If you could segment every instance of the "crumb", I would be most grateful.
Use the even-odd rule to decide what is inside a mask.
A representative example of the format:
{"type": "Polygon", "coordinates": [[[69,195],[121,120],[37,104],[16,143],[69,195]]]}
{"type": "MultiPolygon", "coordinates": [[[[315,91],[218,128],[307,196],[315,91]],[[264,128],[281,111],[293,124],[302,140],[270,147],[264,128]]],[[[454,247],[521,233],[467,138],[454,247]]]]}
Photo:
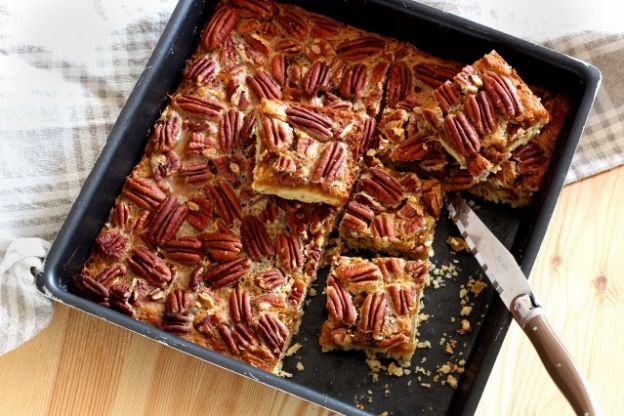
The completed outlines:
{"type": "Polygon", "coordinates": [[[462,335],[472,331],[472,329],[471,325],[469,321],[465,319],[462,319],[461,322],[461,327],[456,331],[461,334],[463,334],[462,335]]]}
{"type": "Polygon", "coordinates": [[[420,383],[421,386],[425,388],[430,388],[432,387],[430,383],[420,383]]]}
{"type": "Polygon", "coordinates": [[[456,389],[458,385],[457,383],[457,379],[453,376],[449,374],[446,380],[450,387],[454,389],[456,389]]]}
{"type": "Polygon", "coordinates": [[[468,249],[465,241],[463,238],[456,236],[449,236],[446,241],[446,242],[454,252],[459,252],[464,250],[467,251],[468,249]]]}
{"type": "Polygon", "coordinates": [[[385,411],[381,413],[380,412],[379,416],[389,416],[389,415],[388,411],[385,411]]]}
{"type": "Polygon", "coordinates": [[[292,378],[292,373],[289,373],[283,370],[281,370],[276,374],[280,377],[288,378],[292,378]]]}
{"type": "Polygon", "coordinates": [[[403,367],[399,366],[398,366],[393,362],[392,362],[387,366],[387,371],[388,375],[393,375],[399,377],[403,376],[404,375],[404,371],[403,367]]]}
{"type": "Polygon", "coordinates": [[[379,375],[378,373],[374,373],[373,372],[372,377],[373,382],[377,382],[379,379],[379,375]]]}
{"type": "Polygon", "coordinates": [[[310,287],[308,291],[308,295],[312,297],[316,296],[317,294],[317,292],[316,288],[312,287],[310,287]]]}
{"type": "Polygon", "coordinates": [[[458,363],[460,366],[464,366],[466,363],[467,362],[463,359],[461,359],[458,363]]]}
{"type": "Polygon", "coordinates": [[[407,386],[411,386],[412,382],[412,380],[409,380],[407,384],[407,386]]]}
{"type": "Polygon", "coordinates": [[[471,280],[468,284],[470,288],[470,291],[477,296],[487,287],[487,284],[482,280],[475,280],[477,281],[471,280]]]}
{"type": "Polygon", "coordinates": [[[319,263],[318,268],[327,267],[335,263],[336,259],[347,252],[348,248],[344,244],[341,238],[335,237],[328,242],[327,247],[319,263]]]}
{"type": "Polygon", "coordinates": [[[463,316],[468,316],[470,315],[472,311],[472,307],[470,306],[463,306],[460,312],[460,315],[463,316]]]}
{"type": "Polygon", "coordinates": [[[455,348],[457,344],[457,340],[451,339],[446,343],[445,348],[445,352],[448,354],[453,354],[455,348]]]}
{"type": "Polygon", "coordinates": [[[285,356],[287,357],[291,356],[299,351],[302,347],[303,346],[299,343],[296,343],[293,345],[286,351],[285,356]]]}
{"type": "Polygon", "coordinates": [[[375,355],[374,353],[367,353],[367,357],[366,361],[370,369],[373,373],[374,374],[379,372],[383,367],[382,363],[379,360],[375,355]]]}
{"type": "Polygon", "coordinates": [[[361,410],[364,410],[364,405],[358,402],[358,403],[355,404],[356,407],[361,410]]]}
{"type": "Polygon", "coordinates": [[[451,367],[447,362],[440,367],[438,368],[438,372],[442,373],[443,374],[449,374],[451,371],[451,367]]]}
{"type": "Polygon", "coordinates": [[[423,322],[428,320],[430,317],[430,315],[429,314],[421,313],[418,316],[419,322],[423,322]]]}
{"type": "Polygon", "coordinates": [[[455,323],[456,322],[456,318],[454,317],[450,317],[450,321],[451,323],[455,323]]]}
{"type": "Polygon", "coordinates": [[[431,348],[431,344],[430,341],[426,340],[428,341],[420,341],[417,343],[417,347],[418,349],[431,348]]]}
{"type": "Polygon", "coordinates": [[[304,366],[302,362],[300,360],[298,363],[297,361],[296,367],[298,371],[304,371],[304,366]]]}

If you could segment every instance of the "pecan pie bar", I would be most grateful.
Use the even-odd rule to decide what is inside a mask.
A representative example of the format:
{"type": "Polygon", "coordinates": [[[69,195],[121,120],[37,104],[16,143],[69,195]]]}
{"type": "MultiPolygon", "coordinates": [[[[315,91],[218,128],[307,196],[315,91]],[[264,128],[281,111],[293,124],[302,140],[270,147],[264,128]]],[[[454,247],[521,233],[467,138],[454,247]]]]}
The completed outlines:
{"type": "Polygon", "coordinates": [[[339,229],[340,235],[350,248],[362,248],[410,258],[428,259],[436,221],[442,205],[442,185],[435,179],[421,179],[414,173],[402,173],[378,166],[365,169],[357,181],[354,195],[346,207],[339,229]]]}
{"type": "Polygon", "coordinates": [[[407,261],[399,258],[377,258],[370,260],[356,258],[340,257],[333,266],[329,274],[325,291],[327,299],[326,308],[329,316],[322,327],[319,341],[324,352],[336,349],[349,350],[356,349],[374,353],[380,353],[395,359],[405,366],[409,362],[416,348],[416,339],[420,301],[427,270],[427,262],[420,260],[407,261]]]}

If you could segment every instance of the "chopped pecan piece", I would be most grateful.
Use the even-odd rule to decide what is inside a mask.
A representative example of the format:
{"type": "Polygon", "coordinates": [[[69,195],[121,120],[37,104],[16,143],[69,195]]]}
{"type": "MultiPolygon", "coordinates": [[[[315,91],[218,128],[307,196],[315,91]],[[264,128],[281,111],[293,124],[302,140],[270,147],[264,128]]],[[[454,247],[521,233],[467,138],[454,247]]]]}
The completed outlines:
{"type": "Polygon", "coordinates": [[[276,81],[282,86],[285,84],[286,78],[286,62],[285,58],[283,54],[275,54],[271,60],[271,73],[276,81]]]}
{"type": "Polygon", "coordinates": [[[416,302],[416,294],[414,290],[410,287],[402,288],[397,285],[388,285],[388,290],[394,309],[398,315],[405,315],[409,313],[414,307],[416,302]]]}
{"type": "Polygon", "coordinates": [[[273,290],[278,287],[282,285],[286,282],[286,279],[282,273],[279,269],[271,269],[257,276],[254,281],[256,285],[262,289],[269,291],[273,290]]]}
{"type": "Polygon", "coordinates": [[[205,84],[211,81],[213,76],[216,71],[216,64],[214,60],[206,56],[202,56],[189,65],[184,74],[185,79],[193,80],[196,84],[198,86],[205,84]]]}
{"type": "Polygon", "coordinates": [[[373,210],[369,207],[356,201],[351,201],[347,206],[342,221],[342,225],[351,230],[357,231],[366,229],[374,216],[373,210]]]}
{"type": "Polygon", "coordinates": [[[454,115],[446,115],[444,122],[444,131],[456,150],[464,157],[478,153],[481,148],[481,144],[478,132],[466,118],[463,112],[459,111],[454,115]]]}
{"type": "Polygon", "coordinates": [[[123,194],[126,198],[140,207],[146,209],[151,209],[155,208],[166,198],[166,194],[151,180],[142,178],[129,177],[126,182],[126,186],[124,187],[123,194]]]}
{"type": "Polygon", "coordinates": [[[317,94],[321,90],[328,88],[330,78],[329,67],[325,62],[317,61],[312,66],[307,73],[302,82],[303,93],[309,98],[311,98],[317,94]]]}
{"type": "Polygon", "coordinates": [[[251,298],[248,292],[239,286],[232,290],[229,297],[229,308],[231,320],[235,323],[251,323],[253,316],[251,298]]]}
{"type": "Polygon", "coordinates": [[[332,125],[332,120],[328,117],[311,110],[302,107],[291,105],[286,110],[287,122],[295,126],[307,131],[316,138],[322,140],[327,140],[333,138],[332,125]]]}
{"type": "Polygon", "coordinates": [[[394,228],[394,220],[389,214],[385,213],[379,215],[374,218],[372,223],[371,230],[373,237],[376,238],[392,240],[396,238],[396,234],[394,228]]]}
{"type": "Polygon", "coordinates": [[[222,287],[235,285],[238,280],[246,273],[250,266],[248,258],[239,258],[234,260],[216,265],[211,268],[203,275],[203,279],[209,283],[213,289],[218,289],[222,287]]]}
{"type": "Polygon", "coordinates": [[[231,3],[233,5],[249,12],[253,15],[264,18],[271,16],[274,12],[276,6],[271,2],[267,0],[232,0],[231,3]]]}
{"type": "Polygon", "coordinates": [[[337,271],[339,277],[353,283],[373,282],[379,280],[382,276],[379,267],[371,263],[357,263],[355,264],[351,264],[340,267],[337,271]]]}
{"type": "Polygon", "coordinates": [[[281,85],[269,74],[262,70],[257,71],[255,76],[249,76],[245,79],[250,90],[254,93],[258,100],[265,98],[268,99],[281,99],[282,97],[281,85]]]}
{"type": "Polygon", "coordinates": [[[356,322],[357,316],[357,310],[353,304],[351,296],[341,284],[332,277],[330,276],[327,283],[326,293],[327,297],[326,308],[331,316],[336,322],[341,324],[352,325],[356,322]]]}
{"type": "Polygon", "coordinates": [[[353,40],[343,42],[337,46],[336,51],[342,59],[349,61],[354,61],[369,58],[382,52],[385,46],[385,42],[381,39],[370,36],[364,36],[353,40]]]}
{"type": "Polygon", "coordinates": [[[103,306],[109,307],[109,290],[101,283],[90,277],[85,274],[81,273],[74,278],[73,283],[75,290],[83,296],[103,306]]]}
{"type": "Polygon", "coordinates": [[[426,84],[434,88],[438,87],[447,80],[452,78],[457,72],[457,68],[441,66],[436,64],[428,63],[423,63],[415,66],[414,70],[415,76],[426,84]]]}
{"type": "Polygon", "coordinates": [[[223,108],[222,104],[214,100],[190,95],[179,94],[174,97],[175,104],[181,109],[193,114],[210,117],[218,117],[223,108]]]}
{"type": "Polygon", "coordinates": [[[483,136],[493,133],[495,131],[497,123],[497,116],[496,111],[487,91],[481,91],[476,95],[471,94],[466,97],[464,104],[465,109],[468,116],[479,133],[483,136]]]}
{"type": "Polygon", "coordinates": [[[325,145],[313,169],[310,179],[311,183],[319,183],[332,184],[346,161],[347,155],[344,145],[338,142],[330,142],[325,145]]]}
{"type": "Polygon", "coordinates": [[[349,67],[345,72],[339,86],[339,91],[342,96],[346,98],[357,98],[361,97],[367,84],[368,75],[366,66],[362,64],[356,64],[349,67]]]}
{"type": "Polygon", "coordinates": [[[195,237],[189,236],[185,236],[173,240],[169,240],[164,246],[168,258],[181,263],[192,264],[198,263],[200,259],[200,250],[202,247],[202,243],[195,237]]]}
{"type": "Polygon", "coordinates": [[[468,66],[463,67],[461,71],[454,76],[453,79],[460,87],[464,92],[471,93],[475,94],[482,85],[483,85],[483,81],[471,65],[466,65],[468,66]]]}
{"type": "Polygon", "coordinates": [[[286,303],[283,294],[269,293],[267,294],[261,295],[256,298],[254,302],[261,310],[266,310],[272,307],[279,309],[283,309],[286,305],[286,303]]]}
{"type": "Polygon", "coordinates": [[[543,150],[538,145],[533,142],[528,143],[519,147],[512,153],[512,158],[518,161],[518,171],[521,173],[526,173],[538,168],[545,166],[548,160],[547,156],[543,150]]]}
{"type": "Polygon", "coordinates": [[[197,196],[193,196],[187,203],[189,208],[188,213],[186,220],[190,225],[199,230],[203,230],[208,224],[212,216],[213,207],[209,200],[205,198],[197,196]]]}
{"type": "Polygon", "coordinates": [[[97,237],[96,242],[102,251],[102,252],[111,257],[118,260],[123,256],[127,248],[129,241],[128,237],[118,229],[113,229],[101,234],[97,237]]]}
{"type": "Polygon", "coordinates": [[[242,244],[250,258],[255,261],[260,261],[262,257],[271,257],[274,253],[274,248],[270,237],[263,223],[255,216],[249,215],[243,217],[240,230],[242,244]]]}
{"type": "Polygon", "coordinates": [[[209,183],[206,188],[208,195],[212,198],[215,207],[219,215],[226,223],[231,224],[236,220],[240,220],[242,215],[241,211],[240,202],[229,184],[221,179],[217,179],[215,183],[209,183]]]}
{"type": "Polygon", "coordinates": [[[219,138],[220,146],[222,151],[228,153],[239,144],[237,143],[240,129],[241,116],[239,111],[232,109],[223,114],[219,131],[219,138]]]}
{"type": "Polygon", "coordinates": [[[159,206],[152,216],[147,226],[148,228],[147,238],[152,244],[161,245],[173,238],[184,221],[188,212],[188,206],[185,204],[178,204],[178,199],[172,196],[168,196],[159,206]]]}
{"type": "Polygon", "coordinates": [[[483,77],[484,87],[489,94],[495,106],[500,112],[508,117],[513,118],[522,114],[523,110],[522,104],[518,96],[514,84],[505,76],[492,72],[488,72],[483,77]]]}
{"type": "Polygon", "coordinates": [[[304,260],[303,255],[303,247],[302,242],[299,236],[294,234],[280,234],[277,236],[276,247],[276,251],[283,269],[289,272],[299,271],[303,265],[304,260]]]}
{"type": "Polygon", "coordinates": [[[260,137],[264,145],[269,151],[274,152],[276,151],[288,143],[289,137],[288,125],[282,121],[269,117],[263,117],[262,122],[262,129],[260,133],[260,137]]]}
{"type": "Polygon", "coordinates": [[[236,235],[228,232],[212,232],[199,235],[198,238],[201,242],[203,248],[212,260],[221,262],[234,260],[238,256],[242,248],[242,243],[236,235]]]}
{"type": "Polygon", "coordinates": [[[403,198],[403,189],[400,183],[394,178],[383,170],[378,168],[371,168],[369,171],[371,176],[365,176],[360,179],[360,184],[363,190],[380,202],[387,204],[394,205],[400,202],[403,198]]]}
{"type": "Polygon", "coordinates": [[[145,247],[135,247],[132,251],[132,256],[127,260],[131,270],[140,277],[144,278],[154,285],[162,288],[166,286],[173,278],[171,269],[167,265],[165,262],[154,253],[145,247]]]}
{"type": "Polygon", "coordinates": [[[359,330],[364,333],[370,333],[374,339],[382,335],[386,317],[387,300],[385,294],[382,292],[377,292],[368,295],[364,301],[360,312],[361,318],[359,326],[359,330]]]}
{"type": "Polygon", "coordinates": [[[412,75],[409,68],[405,62],[397,62],[392,65],[389,72],[387,82],[387,104],[393,108],[399,102],[405,100],[412,90],[412,75]]]}
{"type": "Polygon", "coordinates": [[[301,279],[295,279],[292,284],[290,293],[288,299],[289,303],[294,306],[298,307],[304,299],[306,291],[306,286],[305,282],[301,279]]]}
{"type": "Polygon", "coordinates": [[[276,19],[278,23],[287,34],[295,38],[304,39],[307,35],[307,26],[305,22],[300,15],[289,10],[285,10],[283,13],[277,16],[276,19]]]}
{"type": "Polygon", "coordinates": [[[460,104],[460,91],[454,83],[450,81],[446,81],[433,91],[433,95],[436,101],[444,112],[449,112],[453,106],[460,104]]]}
{"type": "Polygon", "coordinates": [[[265,313],[259,318],[257,328],[258,333],[261,339],[275,356],[279,356],[283,349],[289,336],[288,328],[280,321],[280,319],[269,314],[265,313]]]}
{"type": "Polygon", "coordinates": [[[189,284],[189,289],[195,291],[199,288],[200,284],[203,280],[203,275],[205,271],[204,267],[200,266],[199,266],[192,271],[190,275],[189,284]]]}
{"type": "Polygon", "coordinates": [[[440,214],[441,209],[443,202],[442,188],[440,183],[434,180],[430,180],[428,181],[424,181],[423,184],[422,199],[427,209],[431,215],[437,218],[440,214]]]}
{"type": "Polygon", "coordinates": [[[185,290],[180,288],[177,288],[170,292],[165,301],[165,311],[161,326],[164,331],[176,334],[186,334],[191,332],[192,328],[190,312],[189,310],[191,306],[192,302],[190,295],[185,290]]]}
{"type": "Polygon", "coordinates": [[[218,9],[208,24],[204,33],[202,43],[205,48],[209,51],[212,51],[220,46],[228,38],[236,23],[236,11],[227,7],[223,7],[218,9]]]}
{"type": "Polygon", "coordinates": [[[110,307],[129,316],[134,316],[134,311],[129,302],[131,295],[132,295],[132,291],[129,285],[122,283],[123,284],[114,285],[109,289],[110,295],[109,297],[110,307]]]}
{"type": "Polygon", "coordinates": [[[180,168],[180,159],[176,152],[171,150],[162,155],[162,154],[156,157],[154,162],[156,162],[153,166],[153,177],[158,181],[162,180],[163,178],[168,176],[180,168]]]}
{"type": "Polygon", "coordinates": [[[166,120],[162,120],[156,123],[152,136],[151,146],[153,151],[163,153],[170,151],[174,148],[180,129],[180,119],[174,114],[170,114],[166,120]]]}
{"type": "Polygon", "coordinates": [[[208,181],[212,176],[210,172],[208,164],[205,161],[197,160],[195,161],[184,162],[181,166],[179,170],[179,174],[183,179],[185,183],[195,183],[208,181]]]}

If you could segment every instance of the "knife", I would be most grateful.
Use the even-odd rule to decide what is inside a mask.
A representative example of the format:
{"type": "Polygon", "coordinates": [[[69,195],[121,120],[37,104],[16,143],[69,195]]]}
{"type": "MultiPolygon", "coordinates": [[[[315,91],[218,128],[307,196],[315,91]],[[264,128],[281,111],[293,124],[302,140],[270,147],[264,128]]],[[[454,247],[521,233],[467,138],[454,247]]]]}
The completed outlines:
{"type": "Polygon", "coordinates": [[[592,416],[601,414],[590,387],[573,362],[568,352],[546,318],[545,311],[539,304],[529,285],[527,280],[513,256],[480,219],[463,198],[457,195],[451,198],[448,208],[451,217],[457,226],[469,249],[473,254],[505,305],[510,311],[513,317],[527,335],[551,377],[577,414],[592,416]]]}

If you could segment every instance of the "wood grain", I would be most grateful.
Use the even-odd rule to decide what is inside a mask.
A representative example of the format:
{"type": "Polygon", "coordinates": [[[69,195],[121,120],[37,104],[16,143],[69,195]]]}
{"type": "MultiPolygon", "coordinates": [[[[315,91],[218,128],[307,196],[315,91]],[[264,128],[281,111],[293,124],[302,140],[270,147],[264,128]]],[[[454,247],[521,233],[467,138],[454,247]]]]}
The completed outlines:
{"type": "MultiPolygon", "coordinates": [[[[223,370],[61,305],[57,305],[51,325],[31,341],[0,358],[0,415],[194,415],[327,415],[326,410],[223,370]]],[[[624,166],[565,188],[554,215],[531,279],[535,291],[546,308],[552,325],[562,338],[575,360],[592,384],[605,415],[621,414],[624,403],[624,326],[621,321],[624,316],[624,166]]],[[[516,325],[510,330],[486,388],[478,410],[479,415],[573,414],[543,368],[535,352],[516,325]]]]}

